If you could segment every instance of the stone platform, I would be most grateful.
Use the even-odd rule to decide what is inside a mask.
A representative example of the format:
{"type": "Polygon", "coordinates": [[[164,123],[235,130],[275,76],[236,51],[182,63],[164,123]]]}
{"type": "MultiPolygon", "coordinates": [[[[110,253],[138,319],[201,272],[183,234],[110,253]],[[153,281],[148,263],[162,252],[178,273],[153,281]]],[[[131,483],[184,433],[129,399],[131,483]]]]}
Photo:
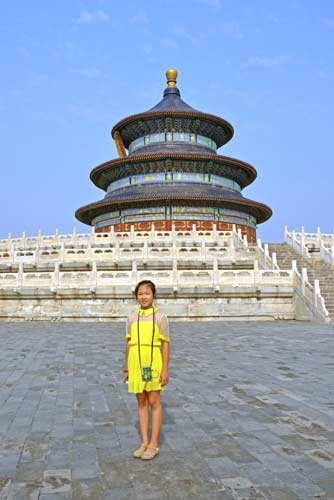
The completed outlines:
{"type": "Polygon", "coordinates": [[[251,322],[171,323],[172,349],[169,386],[163,394],[164,420],[160,456],[150,463],[131,458],[132,451],[139,443],[135,398],[121,381],[124,355],[124,323],[0,323],[1,358],[0,363],[0,499],[37,499],[41,500],[82,499],[166,499],[279,500],[334,499],[334,411],[333,378],[334,326],[289,322],[251,322]]]}

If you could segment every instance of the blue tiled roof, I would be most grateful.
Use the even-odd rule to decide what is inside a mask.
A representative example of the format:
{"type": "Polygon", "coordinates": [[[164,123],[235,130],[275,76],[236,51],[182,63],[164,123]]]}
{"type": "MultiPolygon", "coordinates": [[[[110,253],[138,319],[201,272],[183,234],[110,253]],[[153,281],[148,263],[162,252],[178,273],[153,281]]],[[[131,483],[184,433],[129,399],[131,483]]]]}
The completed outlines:
{"type": "Polygon", "coordinates": [[[111,200],[115,201],[119,200],[149,198],[159,198],[163,197],[170,198],[205,198],[224,198],[243,199],[243,196],[238,191],[208,184],[200,183],[196,183],[192,184],[179,182],[169,182],[167,183],[156,183],[128,186],[108,193],[105,197],[106,200],[111,200]]]}
{"type": "Polygon", "coordinates": [[[148,112],[171,111],[179,111],[198,112],[198,111],[183,101],[180,96],[180,90],[176,87],[167,87],[164,92],[163,99],[156,105],[147,111],[148,112]]]}

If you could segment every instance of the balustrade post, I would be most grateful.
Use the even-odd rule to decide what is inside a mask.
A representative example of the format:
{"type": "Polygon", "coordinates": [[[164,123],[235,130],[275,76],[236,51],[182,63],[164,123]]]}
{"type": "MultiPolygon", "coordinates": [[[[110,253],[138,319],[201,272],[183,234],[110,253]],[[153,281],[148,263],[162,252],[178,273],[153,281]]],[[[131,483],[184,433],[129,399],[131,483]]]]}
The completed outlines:
{"type": "Polygon", "coordinates": [[[90,243],[90,247],[92,247],[95,242],[95,228],[93,225],[91,228],[89,239],[90,243]]]}
{"type": "Polygon", "coordinates": [[[303,231],[301,234],[301,253],[304,258],[308,258],[309,256],[308,252],[308,248],[306,247],[305,240],[305,235],[303,231]]]}
{"type": "Polygon", "coordinates": [[[325,251],[324,242],[321,238],[320,243],[320,256],[323,260],[324,259],[325,251]]]}
{"type": "Polygon", "coordinates": [[[112,245],[113,243],[114,245],[117,240],[116,235],[115,229],[114,231],[114,227],[113,224],[110,228],[110,237],[112,245]]]}
{"type": "Polygon", "coordinates": [[[74,244],[78,243],[77,242],[77,231],[76,227],[73,227],[72,238],[74,244]]]}
{"type": "Polygon", "coordinates": [[[59,257],[59,261],[62,263],[64,262],[65,256],[65,245],[64,241],[60,241],[59,257]]]}
{"type": "Polygon", "coordinates": [[[196,224],[192,224],[192,228],[191,233],[193,241],[193,242],[197,242],[198,238],[198,233],[196,229],[196,224]]]}
{"type": "Polygon", "coordinates": [[[292,247],[295,248],[296,248],[296,241],[295,230],[293,230],[291,231],[292,247]]]}
{"type": "Polygon", "coordinates": [[[248,241],[246,233],[244,236],[243,234],[243,239],[244,247],[247,248],[248,248],[248,241]]]}
{"type": "Polygon", "coordinates": [[[307,272],[307,268],[302,268],[301,279],[301,291],[303,295],[305,295],[306,287],[306,283],[308,280],[307,272]]]}
{"type": "Polygon", "coordinates": [[[212,232],[214,240],[218,239],[217,238],[217,225],[215,221],[213,224],[213,228],[212,232]]]}
{"type": "Polygon", "coordinates": [[[23,287],[23,262],[19,262],[18,271],[18,287],[21,288],[23,287]]]}
{"type": "Polygon", "coordinates": [[[12,258],[12,262],[14,262],[14,256],[15,246],[10,232],[8,236],[10,236],[9,241],[9,248],[11,255],[12,258]]]}
{"type": "Polygon", "coordinates": [[[22,236],[21,241],[22,239],[22,245],[25,246],[26,244],[26,233],[24,232],[22,232],[22,236]]]}
{"type": "Polygon", "coordinates": [[[97,284],[97,262],[95,261],[92,262],[91,279],[91,290],[94,294],[96,292],[97,284]]]}
{"type": "Polygon", "coordinates": [[[320,291],[319,280],[317,279],[314,280],[313,291],[313,304],[316,309],[317,309],[318,301],[318,296],[320,295],[320,291]]]}
{"type": "Polygon", "coordinates": [[[321,231],[320,227],[317,227],[317,243],[319,244],[321,240],[321,231]]]}
{"type": "Polygon", "coordinates": [[[214,292],[218,292],[219,290],[219,278],[218,267],[218,263],[216,258],[214,258],[213,263],[212,283],[212,284],[214,292]]]}
{"type": "Polygon", "coordinates": [[[115,256],[116,264],[118,264],[118,262],[120,259],[120,244],[119,239],[116,239],[115,244],[115,256]]]}
{"type": "Polygon", "coordinates": [[[278,266],[277,261],[277,257],[276,252],[273,252],[272,255],[272,267],[273,271],[275,268],[276,270],[278,266]]]}
{"type": "Polygon", "coordinates": [[[15,261],[15,248],[13,243],[11,240],[11,243],[9,247],[10,258],[10,262],[13,264],[15,261]]]}
{"type": "Polygon", "coordinates": [[[176,255],[173,254],[173,261],[172,278],[172,282],[173,292],[176,293],[178,289],[178,274],[177,259],[176,255]]]}
{"type": "Polygon", "coordinates": [[[262,248],[262,243],[260,238],[257,238],[257,245],[261,250],[262,248]]]}
{"type": "Polygon", "coordinates": [[[38,231],[37,241],[37,245],[40,246],[42,242],[42,231],[40,228],[38,231]]]}
{"type": "Polygon", "coordinates": [[[177,259],[177,248],[176,241],[175,237],[173,238],[172,239],[172,248],[171,246],[172,257],[173,261],[175,259],[177,259]]]}
{"type": "Polygon", "coordinates": [[[150,234],[151,240],[151,241],[155,241],[155,227],[154,223],[152,223],[151,228],[150,234]]]}
{"type": "Polygon", "coordinates": [[[302,231],[301,236],[301,246],[304,247],[305,247],[305,235],[302,231]]]}
{"type": "Polygon", "coordinates": [[[130,242],[134,242],[135,240],[135,235],[134,226],[132,223],[130,226],[130,242]]]}
{"type": "Polygon", "coordinates": [[[56,261],[53,274],[52,287],[54,292],[55,291],[58,289],[59,285],[59,279],[60,263],[56,261]]]}
{"type": "Polygon", "coordinates": [[[143,263],[146,264],[148,260],[148,243],[147,239],[144,240],[143,249],[143,263]]]}
{"type": "Polygon", "coordinates": [[[330,261],[332,266],[334,266],[334,241],[331,245],[331,248],[330,253],[331,251],[330,257],[330,261]]]}
{"type": "Polygon", "coordinates": [[[131,280],[131,291],[134,292],[137,282],[137,262],[138,261],[134,260],[132,262],[131,280]]]}
{"type": "Polygon", "coordinates": [[[202,263],[205,263],[206,259],[206,251],[205,240],[202,240],[201,243],[201,259],[202,263]]]}
{"type": "Polygon", "coordinates": [[[258,260],[254,260],[253,263],[253,271],[254,281],[254,285],[256,285],[258,281],[259,267],[259,265],[258,260]]]}
{"type": "Polygon", "coordinates": [[[269,248],[267,243],[265,243],[264,246],[264,252],[265,258],[268,258],[269,256],[269,248]]]}
{"type": "Polygon", "coordinates": [[[284,241],[287,242],[288,240],[288,227],[286,224],[284,227],[284,241]]]}
{"type": "Polygon", "coordinates": [[[296,260],[292,260],[291,263],[291,267],[292,271],[296,272],[297,270],[297,262],[296,260]]]}

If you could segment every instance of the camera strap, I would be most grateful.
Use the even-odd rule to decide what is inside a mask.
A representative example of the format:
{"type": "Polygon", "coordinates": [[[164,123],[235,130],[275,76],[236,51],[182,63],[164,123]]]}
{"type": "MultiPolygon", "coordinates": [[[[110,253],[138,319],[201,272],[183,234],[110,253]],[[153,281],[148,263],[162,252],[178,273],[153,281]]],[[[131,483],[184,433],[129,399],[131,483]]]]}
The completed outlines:
{"type": "MultiPolygon", "coordinates": [[[[139,358],[140,370],[142,367],[141,361],[140,342],[140,334],[139,329],[140,331],[140,316],[138,311],[137,320],[137,324],[138,344],[138,348],[139,358]]],[[[153,307],[153,325],[152,332],[151,351],[151,359],[150,366],[152,366],[153,356],[153,350],[154,338],[155,318],[155,312],[153,307]]]]}

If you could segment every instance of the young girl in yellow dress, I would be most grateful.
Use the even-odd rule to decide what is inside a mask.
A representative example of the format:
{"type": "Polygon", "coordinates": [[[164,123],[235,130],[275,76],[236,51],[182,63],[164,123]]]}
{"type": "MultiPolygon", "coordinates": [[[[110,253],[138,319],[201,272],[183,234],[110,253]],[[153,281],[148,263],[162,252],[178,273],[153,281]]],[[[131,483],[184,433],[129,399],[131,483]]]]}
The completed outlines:
{"type": "Polygon", "coordinates": [[[138,283],[135,290],[135,294],[139,307],[137,311],[131,314],[128,319],[126,335],[127,340],[123,381],[128,381],[128,392],[136,394],[138,405],[138,413],[140,430],[142,442],[140,447],[134,451],[133,456],[145,460],[153,459],[159,452],[158,441],[162,423],[162,408],[160,398],[160,392],[168,383],[169,377],[168,373],[169,353],[169,330],[167,317],[161,313],[153,306],[156,290],[154,283],[147,279],[138,283]],[[149,408],[151,408],[151,437],[148,436],[149,424],[149,408]]]}

